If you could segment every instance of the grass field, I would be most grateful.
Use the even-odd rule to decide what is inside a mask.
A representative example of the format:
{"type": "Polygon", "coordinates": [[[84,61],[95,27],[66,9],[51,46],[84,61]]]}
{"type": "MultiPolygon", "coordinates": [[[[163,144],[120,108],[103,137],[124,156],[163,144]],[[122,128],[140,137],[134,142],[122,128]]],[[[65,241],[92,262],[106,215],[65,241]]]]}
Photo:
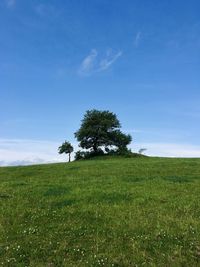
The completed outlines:
{"type": "Polygon", "coordinates": [[[113,266],[118,267],[151,266],[200,266],[200,159],[133,158],[112,158],[75,162],[67,164],[55,164],[20,167],[0,167],[0,266],[45,266],[49,267],[58,266],[113,266]]]}

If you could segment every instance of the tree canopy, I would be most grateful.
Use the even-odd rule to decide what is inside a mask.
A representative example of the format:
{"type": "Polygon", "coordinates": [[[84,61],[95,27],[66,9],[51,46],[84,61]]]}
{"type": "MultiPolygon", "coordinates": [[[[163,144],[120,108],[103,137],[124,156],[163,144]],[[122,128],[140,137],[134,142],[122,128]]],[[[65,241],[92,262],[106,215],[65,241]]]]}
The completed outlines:
{"type": "Polygon", "coordinates": [[[84,149],[89,149],[93,152],[96,153],[103,148],[106,150],[109,150],[109,147],[115,147],[120,150],[125,150],[130,143],[132,139],[130,135],[126,135],[120,131],[121,125],[116,115],[109,111],[102,111],[94,109],[86,111],[79,130],[75,134],[75,136],[80,143],[79,145],[84,149]]]}

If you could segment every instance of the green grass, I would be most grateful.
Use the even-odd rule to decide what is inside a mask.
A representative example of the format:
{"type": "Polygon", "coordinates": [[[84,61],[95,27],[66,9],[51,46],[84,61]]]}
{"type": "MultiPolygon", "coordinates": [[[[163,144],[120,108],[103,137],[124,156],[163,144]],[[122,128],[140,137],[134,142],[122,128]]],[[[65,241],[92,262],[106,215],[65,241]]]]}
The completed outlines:
{"type": "Polygon", "coordinates": [[[55,164],[20,167],[14,167],[0,168],[0,266],[45,266],[49,267],[58,266],[113,266],[118,267],[151,266],[200,266],[200,159],[135,158],[109,158],[108,159],[81,161],[68,164],[55,164]]]}

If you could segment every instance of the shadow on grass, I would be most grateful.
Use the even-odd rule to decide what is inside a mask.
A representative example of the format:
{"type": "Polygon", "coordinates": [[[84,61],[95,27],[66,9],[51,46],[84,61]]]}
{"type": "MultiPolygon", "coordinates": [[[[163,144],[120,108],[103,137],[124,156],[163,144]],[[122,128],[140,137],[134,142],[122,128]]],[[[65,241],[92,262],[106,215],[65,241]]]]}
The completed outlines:
{"type": "Polygon", "coordinates": [[[61,186],[56,186],[58,187],[49,188],[44,194],[44,196],[49,197],[54,196],[58,196],[65,195],[65,194],[70,192],[71,190],[70,188],[61,186]]]}
{"type": "Polygon", "coordinates": [[[57,202],[53,202],[51,205],[51,208],[58,208],[59,209],[64,208],[64,207],[73,205],[76,201],[72,199],[70,199],[66,200],[68,199],[61,201],[57,202]]]}
{"type": "Polygon", "coordinates": [[[69,170],[73,170],[71,171],[76,170],[80,169],[80,167],[76,166],[72,166],[67,168],[69,170]]]}
{"type": "Polygon", "coordinates": [[[194,181],[194,178],[190,178],[175,176],[170,176],[166,177],[163,177],[163,180],[168,181],[174,183],[189,183],[194,181]]]}
{"type": "Polygon", "coordinates": [[[4,193],[0,193],[0,199],[8,199],[12,197],[11,195],[4,193]]]}
{"type": "Polygon", "coordinates": [[[146,180],[148,180],[146,178],[132,177],[123,177],[120,179],[124,182],[131,183],[141,183],[145,181],[146,180]]]}
{"type": "Polygon", "coordinates": [[[122,202],[130,202],[128,201],[132,200],[132,196],[130,194],[114,192],[115,193],[105,193],[97,192],[88,197],[86,201],[90,203],[101,203],[114,204],[122,202]]]}
{"type": "Polygon", "coordinates": [[[23,182],[17,182],[10,185],[13,187],[15,187],[29,185],[27,183],[23,182]]]}

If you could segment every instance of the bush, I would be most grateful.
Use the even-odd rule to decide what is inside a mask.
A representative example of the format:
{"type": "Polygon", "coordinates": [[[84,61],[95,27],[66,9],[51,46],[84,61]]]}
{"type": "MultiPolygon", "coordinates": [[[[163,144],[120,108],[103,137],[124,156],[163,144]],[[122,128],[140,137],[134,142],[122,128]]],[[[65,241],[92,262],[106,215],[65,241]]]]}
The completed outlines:
{"type": "Polygon", "coordinates": [[[102,149],[98,149],[95,153],[95,151],[77,151],[75,154],[75,160],[88,159],[93,157],[100,156],[104,155],[104,153],[102,149]]]}
{"type": "Polygon", "coordinates": [[[122,156],[126,158],[137,157],[144,157],[146,156],[138,153],[133,153],[130,149],[124,148],[122,149],[106,149],[106,154],[102,149],[98,149],[95,153],[92,149],[92,151],[77,151],[75,155],[75,160],[89,159],[100,156],[122,156]]]}
{"type": "Polygon", "coordinates": [[[126,148],[127,147],[122,147],[124,148],[112,149],[108,151],[108,155],[123,155],[121,156],[128,155],[132,155],[133,154],[131,150],[126,148]]]}
{"type": "Polygon", "coordinates": [[[84,159],[85,152],[79,150],[79,152],[78,150],[75,154],[75,160],[79,160],[84,159]]]}

